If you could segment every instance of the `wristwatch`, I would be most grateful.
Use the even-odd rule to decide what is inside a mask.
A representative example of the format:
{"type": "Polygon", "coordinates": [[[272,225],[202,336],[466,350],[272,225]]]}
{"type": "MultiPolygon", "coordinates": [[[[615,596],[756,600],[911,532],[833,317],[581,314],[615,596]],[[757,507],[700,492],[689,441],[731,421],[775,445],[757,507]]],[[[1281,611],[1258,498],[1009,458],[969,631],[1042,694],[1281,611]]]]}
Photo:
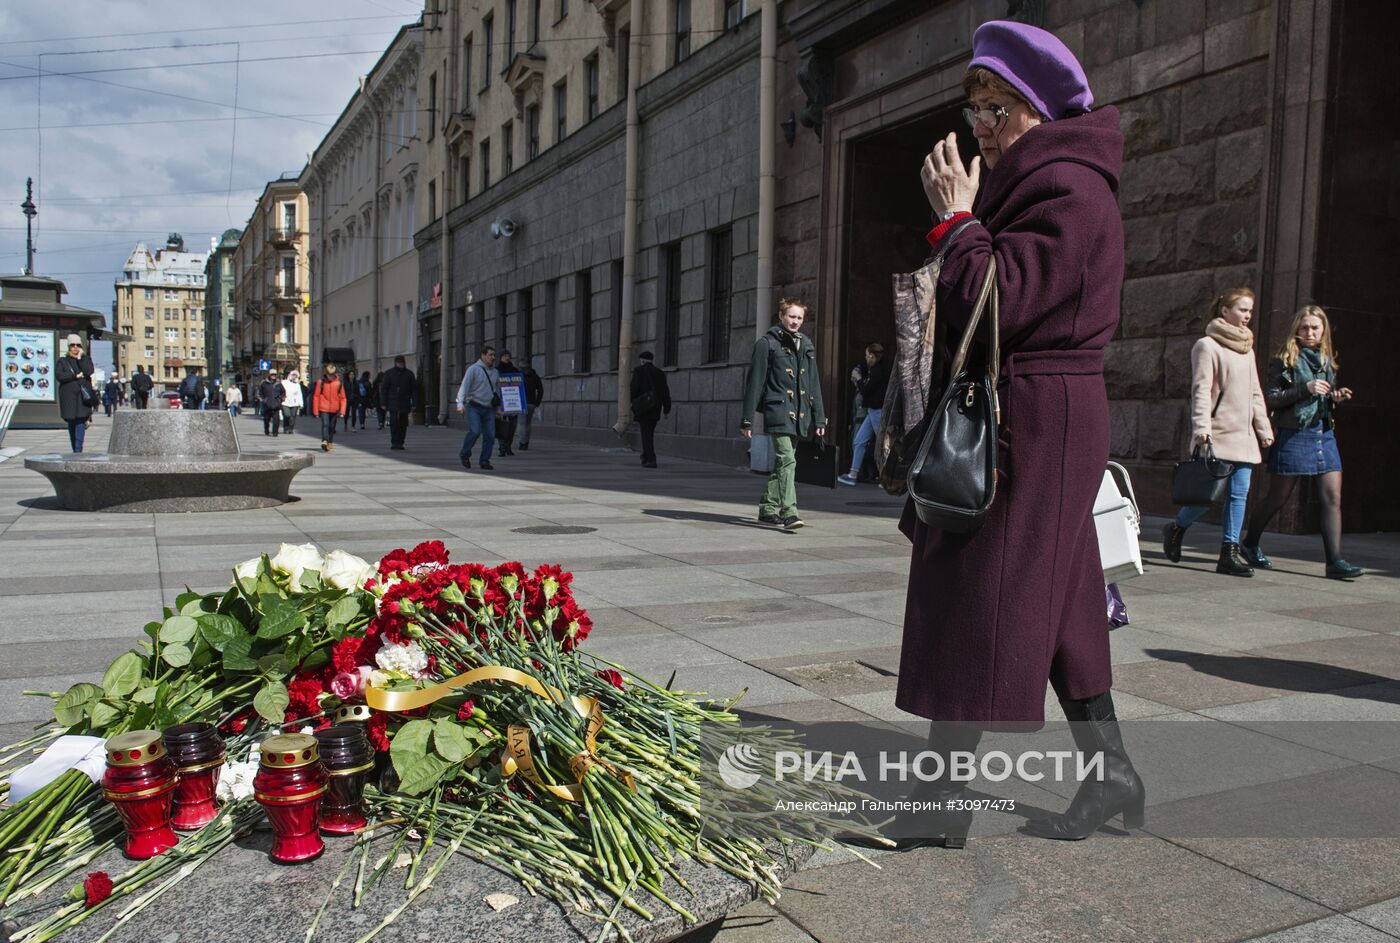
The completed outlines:
{"type": "Polygon", "coordinates": [[[941,214],[941,222],[948,222],[956,216],[966,211],[958,210],[950,210],[941,214]]]}

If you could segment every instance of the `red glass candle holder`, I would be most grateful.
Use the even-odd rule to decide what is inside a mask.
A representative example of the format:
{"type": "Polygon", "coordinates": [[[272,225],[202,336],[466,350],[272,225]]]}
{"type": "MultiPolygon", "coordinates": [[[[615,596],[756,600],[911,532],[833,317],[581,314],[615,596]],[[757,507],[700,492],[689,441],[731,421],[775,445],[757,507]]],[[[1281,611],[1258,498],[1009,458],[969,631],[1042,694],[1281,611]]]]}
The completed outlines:
{"type": "Polygon", "coordinates": [[[318,819],[329,776],[319,757],[318,743],[314,737],[306,734],[285,734],[271,737],[262,742],[260,768],[254,779],[254,796],[266,813],[274,830],[274,843],[269,855],[274,862],[291,864],[312,860],[324,852],[325,846],[318,831],[318,819]]]}
{"type": "Polygon", "coordinates": [[[179,783],[174,794],[173,827],[178,830],[198,830],[215,818],[219,810],[216,800],[216,790],[226,753],[224,743],[213,725],[206,723],[192,723],[171,727],[164,732],[163,741],[170,757],[179,770],[179,783]]]}
{"type": "Polygon", "coordinates": [[[173,795],[179,780],[177,767],[167,754],[159,731],[141,730],[115,736],[106,742],[107,768],[103,778],[104,796],[113,803],[126,829],[125,856],[139,860],[151,858],[175,846],[179,841],[171,826],[173,795]]]}
{"type": "Polygon", "coordinates": [[[351,835],[369,824],[362,807],[363,789],[375,766],[375,753],[363,724],[346,724],[323,729],[314,735],[318,742],[321,760],[329,775],[328,788],[320,813],[319,828],[324,833],[334,835],[351,835]]]}

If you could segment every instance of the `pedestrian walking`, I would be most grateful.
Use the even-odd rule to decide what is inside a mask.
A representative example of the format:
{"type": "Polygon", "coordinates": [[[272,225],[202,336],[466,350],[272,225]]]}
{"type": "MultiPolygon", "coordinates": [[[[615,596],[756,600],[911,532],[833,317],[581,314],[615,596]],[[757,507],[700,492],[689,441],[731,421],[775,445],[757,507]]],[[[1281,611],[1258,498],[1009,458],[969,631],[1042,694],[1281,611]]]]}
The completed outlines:
{"type": "Polygon", "coordinates": [[[487,345],[481,349],[478,360],[467,369],[457,394],[456,403],[458,413],[466,416],[468,428],[458,455],[464,468],[471,469],[471,451],[478,438],[482,439],[479,467],[486,470],[494,470],[490,461],[495,438],[495,416],[500,403],[498,376],[494,366],[496,354],[494,347],[487,345]]]}
{"type": "Polygon", "coordinates": [[[297,369],[293,368],[282,382],[283,396],[281,411],[283,430],[289,433],[294,432],[296,419],[301,413],[305,402],[303,395],[300,373],[297,369]]]}
{"type": "Polygon", "coordinates": [[[404,450],[407,427],[416,396],[416,377],[406,366],[406,359],[401,355],[395,357],[393,367],[384,374],[380,389],[379,408],[381,415],[387,413],[389,419],[391,436],[391,450],[404,450]]]}
{"type": "MultiPolygon", "coordinates": [[[[499,455],[514,456],[513,443],[517,427],[518,414],[498,413],[496,429],[499,455]]],[[[513,362],[510,351],[502,349],[497,368],[498,378],[518,378],[523,388],[523,375],[513,362]]]]}
{"type": "Polygon", "coordinates": [[[364,371],[357,380],[352,370],[347,394],[349,398],[348,427],[354,431],[358,425],[359,432],[364,430],[368,410],[372,404],[372,381],[368,371],[364,371]]]}
{"type": "Polygon", "coordinates": [[[109,380],[104,385],[102,399],[104,410],[104,415],[110,418],[117,407],[117,402],[119,395],[119,386],[115,380],[109,380]]]}
{"type": "Polygon", "coordinates": [[[71,333],[67,338],[67,354],[60,358],[55,367],[55,378],[58,384],[60,414],[67,425],[72,453],[83,453],[86,428],[91,424],[91,415],[98,401],[91,379],[95,369],[90,357],[84,350],[81,335],[71,333]]]}
{"type": "Polygon", "coordinates": [[[301,411],[301,415],[308,415],[311,410],[311,387],[307,382],[304,375],[300,382],[303,400],[303,406],[301,411]]]}
{"type": "MultiPolygon", "coordinates": [[[[899,709],[930,719],[929,749],[946,763],[954,753],[974,751],[985,729],[1033,729],[1043,724],[1047,679],[1060,701],[1084,763],[1101,756],[1103,777],[1083,782],[1065,814],[1029,822],[1029,832],[1046,838],[1083,839],[1119,813],[1130,826],[1141,823],[1145,789],[1124,748],[1113,705],[1105,589],[1091,509],[1108,459],[1109,423],[1102,354],[1119,323],[1124,260],[1123,224],[1115,197],[1124,144],[1115,107],[1095,108],[1083,68],[1063,42],[1047,31],[1012,21],[989,21],[977,29],[963,87],[972,102],[963,111],[981,155],[965,166],[954,133],[935,144],[920,173],[935,225],[925,239],[944,259],[937,287],[937,315],[955,332],[965,328],[992,259],[996,264],[1003,363],[998,487],[980,528],[968,535],[925,525],[907,501],[899,528],[913,542],[896,701],[899,709]]],[[[898,816],[890,831],[903,844],[943,835],[946,847],[963,847],[972,814],[948,803],[964,797],[966,785],[945,773],[916,789],[916,798],[942,811],[898,816]]]]}
{"type": "Polygon", "coordinates": [[[792,530],[805,526],[796,507],[795,473],[797,440],[813,434],[824,438],[827,424],[823,405],[814,344],[800,329],[806,318],[806,306],[798,300],[783,299],[778,302],[778,323],[755,342],[742,414],[741,431],[745,437],[752,439],[752,414],[762,410],[765,430],[772,444],[774,463],[759,508],[758,521],[792,530]]]}
{"type": "MultiPolygon", "coordinates": [[[[1191,416],[1193,448],[1211,447],[1217,459],[1233,464],[1227,499],[1223,508],[1221,548],[1216,568],[1217,573],[1240,577],[1252,577],[1255,571],[1241,554],[1239,545],[1253,467],[1261,461],[1263,452],[1274,440],[1253,351],[1254,335],[1249,329],[1255,300],[1250,288],[1235,288],[1220,294],[1212,303],[1205,336],[1197,341],[1191,351],[1191,416]]],[[[1164,529],[1164,553],[1173,562],[1180,561],[1182,542],[1187,528],[1210,510],[1210,506],[1182,507],[1164,529]]]]}
{"type": "Polygon", "coordinates": [[[544,400],[544,387],[542,379],[528,360],[524,367],[524,385],[526,404],[526,411],[520,418],[520,437],[519,448],[523,451],[528,450],[533,420],[535,413],[544,400]]]}
{"type": "Polygon", "coordinates": [[[143,367],[138,366],[131,380],[132,394],[135,408],[143,410],[147,408],[150,393],[154,385],[150,376],[144,372],[143,367]]]}
{"type": "Polygon", "coordinates": [[[282,403],[285,396],[285,388],[280,381],[276,370],[269,370],[265,379],[258,388],[259,402],[264,428],[264,435],[278,436],[280,434],[282,403]]]}
{"type": "Polygon", "coordinates": [[[873,343],[866,347],[864,363],[853,369],[851,379],[859,394],[865,411],[865,416],[855,435],[849,472],[836,480],[844,485],[855,486],[859,480],[861,469],[870,446],[880,427],[884,399],[890,376],[890,369],[884,358],[884,347],[878,343],[873,343]]]}
{"type": "Polygon", "coordinates": [[[230,416],[237,418],[240,414],[240,407],[243,401],[243,396],[240,386],[236,383],[230,383],[225,395],[225,400],[230,416]]]}
{"type": "Polygon", "coordinates": [[[198,368],[191,368],[178,386],[178,390],[181,400],[181,408],[187,410],[196,410],[200,409],[205,398],[205,389],[198,368]]]}
{"type": "Polygon", "coordinates": [[[639,424],[641,432],[641,463],[644,468],[658,468],[654,442],[655,429],[664,414],[668,415],[672,408],[672,401],[666,374],[654,364],[654,356],[649,350],[639,354],[639,362],[633,371],[630,383],[630,395],[632,412],[639,424]]]}
{"type": "Polygon", "coordinates": [[[1329,317],[1321,307],[1309,305],[1298,310],[1287,342],[1267,366],[1264,395],[1272,416],[1276,438],[1268,458],[1269,487],[1250,515],[1248,529],[1241,546],[1241,555],[1252,567],[1272,569],[1272,564],[1259,545],[1264,529],[1292,496],[1300,478],[1313,478],[1321,507],[1321,529],[1326,561],[1325,576],[1346,581],[1364,575],[1364,570],[1345,561],[1341,555],[1341,515],[1342,465],[1334,431],[1336,407],[1354,398],[1351,388],[1337,386],[1338,364],[1329,317]]]}
{"type": "Polygon", "coordinates": [[[346,417],[348,410],[348,400],[344,384],[337,374],[336,363],[326,363],[323,368],[323,374],[316,382],[311,399],[312,414],[321,418],[321,447],[324,452],[332,449],[338,419],[346,417]]]}
{"type": "MultiPolygon", "coordinates": [[[[373,380],[372,399],[376,413],[378,429],[384,430],[387,411],[383,395],[383,385],[385,377],[385,371],[380,371],[373,380]]],[[[396,364],[403,358],[395,357],[396,364]]]]}

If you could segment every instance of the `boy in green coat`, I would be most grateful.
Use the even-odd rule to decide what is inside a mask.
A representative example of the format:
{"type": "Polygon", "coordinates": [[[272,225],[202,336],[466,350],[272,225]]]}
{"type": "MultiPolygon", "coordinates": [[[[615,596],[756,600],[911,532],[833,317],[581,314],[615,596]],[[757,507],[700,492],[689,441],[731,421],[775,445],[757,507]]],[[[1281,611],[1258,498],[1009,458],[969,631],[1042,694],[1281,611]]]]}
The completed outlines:
{"type": "Polygon", "coordinates": [[[819,438],[825,435],[826,423],[813,342],[800,331],[806,315],[806,306],[797,301],[782,298],[778,306],[778,323],[755,343],[740,429],[746,438],[752,438],[752,415],[761,410],[764,420],[764,430],[772,440],[774,456],[773,468],[759,509],[759,522],[794,530],[804,524],[797,513],[795,485],[796,441],[814,431],[819,438]]]}

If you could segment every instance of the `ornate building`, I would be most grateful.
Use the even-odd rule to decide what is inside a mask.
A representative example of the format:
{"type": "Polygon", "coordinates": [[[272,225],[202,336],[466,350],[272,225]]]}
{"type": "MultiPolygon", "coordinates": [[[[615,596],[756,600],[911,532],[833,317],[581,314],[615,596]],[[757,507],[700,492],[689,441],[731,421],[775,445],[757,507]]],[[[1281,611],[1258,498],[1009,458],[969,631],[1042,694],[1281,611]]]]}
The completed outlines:
{"type": "Polygon", "coordinates": [[[205,369],[206,324],[204,319],[205,269],[206,254],[185,251],[183,238],[177,233],[171,233],[165,246],[152,253],[143,242],[136,245],[115,282],[114,332],[132,339],[113,342],[116,374],[128,379],[139,364],[157,384],[173,390],[189,369],[205,369]]]}
{"type": "Polygon", "coordinates": [[[235,374],[232,329],[235,309],[233,299],[234,277],[233,258],[241,237],[241,230],[229,229],[212,245],[205,267],[206,282],[204,308],[205,336],[205,358],[211,377],[226,385],[235,374]]]}
{"type": "Polygon", "coordinates": [[[241,236],[232,258],[232,298],[233,316],[230,327],[230,340],[233,352],[231,367],[246,380],[264,372],[263,363],[284,373],[295,367],[305,375],[311,358],[308,317],[307,204],[296,173],[289,173],[267,184],[241,236]]]}

